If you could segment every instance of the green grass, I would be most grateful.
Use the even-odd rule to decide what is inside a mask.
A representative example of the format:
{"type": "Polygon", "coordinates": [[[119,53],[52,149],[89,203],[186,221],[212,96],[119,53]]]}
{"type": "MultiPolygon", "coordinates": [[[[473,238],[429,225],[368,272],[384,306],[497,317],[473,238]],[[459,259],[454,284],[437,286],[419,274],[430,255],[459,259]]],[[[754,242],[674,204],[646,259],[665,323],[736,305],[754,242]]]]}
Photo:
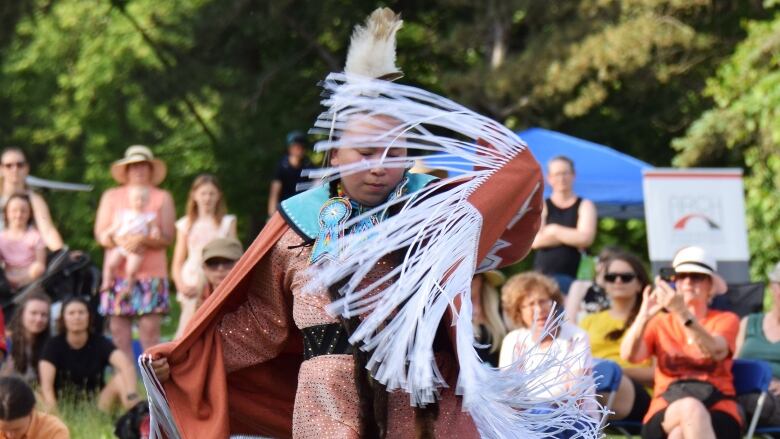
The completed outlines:
{"type": "Polygon", "coordinates": [[[102,412],[98,411],[94,400],[70,400],[59,401],[58,406],[61,418],[69,428],[72,439],[111,439],[116,437],[113,432],[115,419],[118,418],[102,412]]]}

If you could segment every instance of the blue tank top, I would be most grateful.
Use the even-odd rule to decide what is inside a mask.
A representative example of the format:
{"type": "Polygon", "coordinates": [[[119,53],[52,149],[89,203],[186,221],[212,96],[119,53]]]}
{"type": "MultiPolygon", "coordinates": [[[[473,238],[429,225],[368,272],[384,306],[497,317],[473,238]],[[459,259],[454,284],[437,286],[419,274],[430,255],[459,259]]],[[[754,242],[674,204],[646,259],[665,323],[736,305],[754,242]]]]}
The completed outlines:
{"type": "MultiPolygon", "coordinates": [[[[564,274],[576,278],[581,256],[579,249],[566,245],[537,249],[533,266],[535,270],[547,275],[560,274],[564,274]]],[[[578,220],[578,211],[582,200],[579,196],[576,201],[569,208],[561,208],[557,206],[549,199],[545,199],[547,211],[546,224],[558,224],[567,227],[576,228],[578,220]]]]}

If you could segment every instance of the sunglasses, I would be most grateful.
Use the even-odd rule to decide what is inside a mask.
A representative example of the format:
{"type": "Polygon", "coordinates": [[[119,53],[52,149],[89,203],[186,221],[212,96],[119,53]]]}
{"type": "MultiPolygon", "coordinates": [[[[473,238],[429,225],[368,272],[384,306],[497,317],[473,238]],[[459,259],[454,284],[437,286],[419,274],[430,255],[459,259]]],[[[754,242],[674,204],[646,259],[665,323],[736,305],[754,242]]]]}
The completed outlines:
{"type": "Polygon", "coordinates": [[[2,163],[2,166],[6,169],[21,168],[19,169],[24,168],[27,164],[27,163],[23,161],[18,161],[20,162],[16,162],[2,163]]]}
{"type": "Polygon", "coordinates": [[[689,272],[685,272],[681,273],[675,273],[674,278],[675,281],[680,281],[686,278],[693,282],[703,282],[711,277],[707,274],[703,273],[689,272]]]}
{"type": "Polygon", "coordinates": [[[221,269],[219,268],[230,270],[235,266],[236,262],[232,260],[215,258],[216,259],[210,259],[204,262],[207,268],[213,270],[221,269]]]}
{"type": "Polygon", "coordinates": [[[619,279],[623,283],[628,283],[632,281],[637,277],[635,273],[609,273],[604,275],[605,282],[614,283],[619,279]]]}

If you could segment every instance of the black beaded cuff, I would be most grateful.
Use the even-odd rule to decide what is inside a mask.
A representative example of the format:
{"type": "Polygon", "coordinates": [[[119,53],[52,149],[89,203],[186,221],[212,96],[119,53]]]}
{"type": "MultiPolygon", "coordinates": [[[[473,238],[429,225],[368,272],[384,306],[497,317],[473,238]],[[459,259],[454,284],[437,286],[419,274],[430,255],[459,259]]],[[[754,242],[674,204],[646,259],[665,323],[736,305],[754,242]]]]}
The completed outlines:
{"type": "Polygon", "coordinates": [[[328,324],[313,326],[302,329],[304,345],[304,360],[308,360],[317,356],[324,355],[353,354],[353,347],[349,342],[347,333],[344,327],[338,323],[328,324]]]}

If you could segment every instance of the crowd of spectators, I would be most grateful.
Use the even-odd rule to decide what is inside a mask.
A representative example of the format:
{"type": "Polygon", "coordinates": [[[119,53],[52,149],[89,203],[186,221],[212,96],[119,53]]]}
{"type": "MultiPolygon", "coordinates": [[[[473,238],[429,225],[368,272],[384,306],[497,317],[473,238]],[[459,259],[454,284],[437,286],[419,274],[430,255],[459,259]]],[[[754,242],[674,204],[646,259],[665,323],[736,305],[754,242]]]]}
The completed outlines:
{"type": "MultiPolygon", "coordinates": [[[[758,395],[735,396],[730,367],[735,356],[770,362],[774,378],[759,422],[780,426],[780,264],[769,276],[774,305],[768,312],[744,317],[741,322],[733,313],[708,308],[711,299],[727,290],[712,258],[699,246],[682,249],[673,262],[673,282],[650,277],[641,258],[615,246],[603,249],[596,260],[593,280],[577,279],[584,251],[593,243],[596,231],[595,205],[573,193],[575,164],[566,157],[557,157],[548,164],[548,180],[553,192],[545,204],[543,224],[535,241],[534,270],[507,278],[497,270],[476,275],[471,283],[475,345],[484,362],[513,373],[517,368],[536,373],[544,385],[537,397],[550,398],[565,394],[576,377],[591,374],[595,361],[610,360],[620,365],[622,375],[608,419],[642,422],[642,437],[739,437],[758,395]]],[[[101,195],[93,233],[105,252],[99,307],[79,295],[66,299],[58,309],[41,289],[24,289],[46,272],[46,254],[64,247],[44,199],[23,183],[30,170],[22,151],[11,147],[0,155],[2,222],[0,226],[0,259],[3,265],[0,293],[5,315],[0,315],[2,365],[0,383],[0,400],[21,401],[13,411],[0,413],[0,431],[40,423],[56,431],[58,424],[29,405],[30,386],[37,391],[44,409],[53,413],[64,394],[90,394],[100,410],[131,407],[139,400],[131,334],[135,323],[142,350],[159,343],[162,317],[170,311],[169,268],[181,310],[176,337],[180,336],[197,309],[227,275],[244,252],[236,237],[236,216],[229,214],[220,184],[214,175],[202,174],[192,182],[183,216],[177,220],[172,195],[159,187],[168,173],[166,165],[145,146],[134,145],[109,169],[118,186],[101,195]],[[98,313],[108,318],[108,338],[92,324],[98,313]],[[173,260],[169,267],[165,250],[174,243],[173,260]]],[[[282,161],[270,194],[278,201],[293,193],[305,161],[302,136],[290,136],[288,156],[282,161]]],[[[551,436],[567,437],[573,432],[557,432],[551,436]]]]}
{"type": "Polygon", "coordinates": [[[8,148],[0,154],[1,197],[2,219],[0,226],[0,304],[4,307],[0,319],[0,373],[17,381],[0,382],[0,400],[18,401],[19,406],[0,417],[0,435],[12,435],[18,430],[34,431],[39,423],[50,423],[50,417],[27,407],[27,392],[34,388],[43,410],[55,414],[62,398],[91,399],[99,410],[108,411],[129,409],[139,402],[132,334],[135,323],[142,350],[159,342],[162,317],[170,311],[167,248],[175,242],[173,262],[170,268],[182,310],[178,336],[196,309],[226,276],[244,251],[236,238],[236,217],[229,214],[216,176],[204,174],[194,180],[186,205],[185,215],[177,221],[172,195],[159,187],[166,177],[167,167],[147,146],[135,145],[127,149],[123,157],[112,164],[110,171],[118,186],[103,193],[96,215],[94,231],[96,240],[105,250],[102,280],[98,289],[99,301],[74,293],[55,306],[42,282],[53,252],[63,251],[63,242],[52,220],[45,199],[25,185],[30,169],[23,152],[17,148],[8,148]],[[107,317],[109,337],[104,336],[102,327],[93,323],[101,316],[107,317]]]}

